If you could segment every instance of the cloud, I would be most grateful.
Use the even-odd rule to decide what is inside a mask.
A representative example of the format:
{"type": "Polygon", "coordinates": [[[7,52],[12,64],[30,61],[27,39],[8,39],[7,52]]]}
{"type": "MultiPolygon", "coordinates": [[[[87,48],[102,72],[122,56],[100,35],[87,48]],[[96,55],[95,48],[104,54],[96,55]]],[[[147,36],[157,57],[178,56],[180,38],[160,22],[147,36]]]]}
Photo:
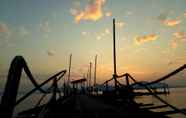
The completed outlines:
{"type": "Polygon", "coordinates": [[[182,31],[178,31],[178,32],[173,33],[174,39],[175,39],[185,42],[186,40],[186,33],[182,31]]]}
{"type": "Polygon", "coordinates": [[[41,23],[40,26],[40,31],[42,32],[49,33],[51,30],[49,26],[49,22],[47,21],[45,21],[41,23]]]}
{"type": "Polygon", "coordinates": [[[179,25],[181,22],[181,20],[175,19],[168,19],[170,20],[165,20],[163,23],[167,26],[173,27],[179,25]]]}
{"type": "Polygon", "coordinates": [[[112,16],[112,12],[110,11],[109,11],[105,13],[105,16],[109,17],[112,16]]]}
{"type": "Polygon", "coordinates": [[[82,20],[85,20],[96,21],[103,17],[103,13],[102,8],[106,1],[107,0],[94,0],[94,1],[89,3],[85,8],[84,10],[75,9],[71,9],[72,16],[73,14],[75,18],[75,22],[78,23],[82,20]]]}
{"type": "Polygon", "coordinates": [[[80,13],[80,10],[76,8],[75,10],[75,8],[71,8],[70,11],[71,14],[75,16],[76,15],[80,13]]]}
{"type": "Polygon", "coordinates": [[[157,40],[158,36],[155,34],[149,34],[151,35],[140,36],[136,36],[134,39],[134,40],[136,43],[137,44],[141,44],[145,42],[157,40]]]}
{"type": "Polygon", "coordinates": [[[182,31],[178,31],[172,34],[173,35],[173,39],[171,41],[171,48],[175,49],[176,48],[178,47],[178,43],[182,42],[186,42],[186,33],[182,31]]]}
{"type": "Polygon", "coordinates": [[[109,28],[106,28],[100,32],[97,36],[96,38],[97,40],[106,39],[107,36],[111,34],[111,32],[109,28]]]}
{"type": "Polygon", "coordinates": [[[47,55],[50,56],[54,56],[55,54],[56,53],[52,50],[47,50],[47,55]]]}
{"type": "Polygon", "coordinates": [[[159,20],[164,22],[168,17],[168,16],[170,12],[163,12],[156,18],[159,20]]]}
{"type": "Polygon", "coordinates": [[[0,33],[5,33],[9,31],[8,26],[4,23],[0,23],[0,33]]]}

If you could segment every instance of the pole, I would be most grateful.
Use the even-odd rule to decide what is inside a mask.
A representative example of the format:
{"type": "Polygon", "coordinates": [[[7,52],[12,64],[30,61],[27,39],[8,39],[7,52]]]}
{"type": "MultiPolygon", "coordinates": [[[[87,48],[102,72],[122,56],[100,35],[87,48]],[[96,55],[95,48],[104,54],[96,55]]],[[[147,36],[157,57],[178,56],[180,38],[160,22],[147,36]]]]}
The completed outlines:
{"type": "Polygon", "coordinates": [[[72,55],[73,54],[70,54],[69,65],[69,69],[68,78],[67,85],[69,85],[70,81],[71,68],[72,55]]]}
{"type": "Polygon", "coordinates": [[[117,75],[116,71],[117,73],[116,68],[116,50],[115,37],[115,19],[113,19],[113,58],[114,68],[114,72],[113,77],[115,85],[115,90],[117,89],[117,85],[116,76],[117,75]]]}
{"type": "Polygon", "coordinates": [[[89,87],[91,87],[91,73],[92,63],[90,61],[90,65],[89,74],[89,87]]]}
{"type": "Polygon", "coordinates": [[[95,57],[95,64],[94,77],[94,88],[96,85],[96,76],[97,72],[96,74],[97,69],[96,71],[97,67],[97,54],[95,57]]]}

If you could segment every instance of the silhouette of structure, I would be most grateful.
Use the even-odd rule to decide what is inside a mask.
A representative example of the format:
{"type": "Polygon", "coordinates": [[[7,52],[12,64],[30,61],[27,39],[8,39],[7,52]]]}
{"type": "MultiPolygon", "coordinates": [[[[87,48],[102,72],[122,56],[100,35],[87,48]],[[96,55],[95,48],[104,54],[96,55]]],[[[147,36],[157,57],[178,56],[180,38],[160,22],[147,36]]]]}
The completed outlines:
{"type": "Polygon", "coordinates": [[[59,89],[58,84],[59,80],[65,75],[66,71],[67,70],[63,70],[50,77],[39,85],[35,79],[32,75],[28,67],[26,62],[22,56],[16,56],[13,60],[10,67],[6,84],[3,96],[1,101],[0,108],[0,115],[6,118],[12,118],[15,107],[22,102],[28,97],[32,94],[37,91],[41,92],[43,95],[34,108],[23,110],[25,111],[20,112],[16,118],[61,118],[59,117],[68,118],[117,118],[135,118],[139,117],[144,118],[168,118],[167,114],[180,113],[186,116],[186,109],[180,109],[170,104],[166,101],[159,97],[156,92],[153,91],[152,86],[157,84],[180,72],[186,68],[186,63],[182,66],[168,74],[154,81],[150,82],[139,82],[128,73],[117,75],[116,66],[116,57],[115,34],[115,18],[113,21],[113,56],[114,70],[113,75],[111,79],[107,80],[99,86],[105,86],[106,89],[103,92],[103,94],[92,94],[92,90],[91,87],[96,87],[96,71],[97,57],[96,55],[95,62],[94,85],[91,84],[91,73],[92,63],[90,63],[89,72],[88,70],[87,78],[78,79],[70,82],[70,77],[71,61],[72,55],[70,55],[69,68],[68,80],[68,84],[72,84],[73,88],[71,93],[66,95],[61,95],[61,92],[65,93],[59,89]],[[159,106],[154,106],[151,104],[140,104],[136,103],[134,99],[137,95],[134,91],[136,85],[140,86],[147,90],[149,94],[153,96],[164,104],[159,106]],[[23,70],[24,70],[34,87],[33,89],[17,100],[16,100],[18,92],[19,83],[20,83],[21,74],[23,70]],[[52,94],[52,95],[49,101],[45,104],[41,104],[41,102],[48,92],[52,94]],[[169,107],[173,110],[158,112],[149,111],[152,109],[164,108],[165,107],[169,107]],[[46,90],[42,88],[43,86],[52,81],[53,81],[51,86],[46,90]],[[111,87],[107,84],[112,81],[114,81],[114,90],[108,88],[111,87]],[[119,82],[118,78],[123,78],[126,82],[123,84],[119,82]],[[84,85],[87,80],[87,87],[84,85]],[[59,94],[59,97],[56,95],[59,94]]]}

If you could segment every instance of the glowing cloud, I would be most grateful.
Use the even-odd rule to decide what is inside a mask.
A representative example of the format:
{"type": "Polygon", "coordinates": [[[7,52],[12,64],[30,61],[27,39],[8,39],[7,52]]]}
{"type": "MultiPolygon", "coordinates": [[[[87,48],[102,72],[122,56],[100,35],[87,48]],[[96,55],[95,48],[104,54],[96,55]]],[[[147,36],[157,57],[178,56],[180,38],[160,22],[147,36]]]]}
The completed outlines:
{"type": "Polygon", "coordinates": [[[167,26],[173,27],[181,23],[181,20],[176,19],[172,19],[170,20],[166,20],[165,19],[164,24],[167,26]]]}
{"type": "Polygon", "coordinates": [[[0,23],[0,33],[3,33],[8,32],[8,26],[6,24],[2,23],[0,23]]]}
{"type": "Polygon", "coordinates": [[[76,9],[71,9],[72,16],[73,14],[75,17],[75,22],[78,23],[82,20],[87,20],[96,21],[100,19],[100,17],[101,19],[103,15],[102,10],[103,5],[105,4],[106,0],[94,0],[96,1],[92,2],[86,6],[84,10],[83,11],[76,9]]]}
{"type": "Polygon", "coordinates": [[[134,39],[136,44],[139,44],[137,45],[144,43],[145,42],[157,40],[158,36],[154,34],[149,34],[151,35],[139,36],[135,37],[134,39]]]}
{"type": "Polygon", "coordinates": [[[178,31],[178,32],[173,33],[173,35],[175,39],[179,39],[185,41],[186,39],[186,33],[182,31],[178,31]]]}
{"type": "Polygon", "coordinates": [[[112,16],[112,12],[108,11],[110,12],[106,12],[105,15],[105,16],[109,17],[112,16]]]}
{"type": "Polygon", "coordinates": [[[175,49],[176,48],[178,47],[178,43],[182,42],[186,42],[186,33],[182,31],[178,31],[178,32],[173,33],[173,39],[171,41],[171,48],[175,49]]]}

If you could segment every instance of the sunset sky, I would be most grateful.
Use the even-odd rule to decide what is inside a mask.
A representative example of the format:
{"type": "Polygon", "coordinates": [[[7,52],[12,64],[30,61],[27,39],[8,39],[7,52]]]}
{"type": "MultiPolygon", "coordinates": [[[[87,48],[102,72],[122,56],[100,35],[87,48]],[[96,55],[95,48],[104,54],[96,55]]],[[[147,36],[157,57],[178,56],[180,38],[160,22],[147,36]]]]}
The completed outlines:
{"type": "Polygon", "coordinates": [[[88,65],[91,60],[93,63],[96,53],[98,56],[98,81],[101,82],[112,77],[113,70],[112,45],[112,19],[116,18],[117,73],[119,74],[127,72],[140,79],[146,79],[151,80],[160,77],[186,63],[186,0],[0,0],[0,68],[0,75],[5,75],[7,74],[10,63],[14,56],[21,55],[25,58],[33,74],[45,75],[57,72],[63,69],[68,69],[68,64],[69,56],[72,52],[72,79],[78,79],[87,73],[88,65]]]}

